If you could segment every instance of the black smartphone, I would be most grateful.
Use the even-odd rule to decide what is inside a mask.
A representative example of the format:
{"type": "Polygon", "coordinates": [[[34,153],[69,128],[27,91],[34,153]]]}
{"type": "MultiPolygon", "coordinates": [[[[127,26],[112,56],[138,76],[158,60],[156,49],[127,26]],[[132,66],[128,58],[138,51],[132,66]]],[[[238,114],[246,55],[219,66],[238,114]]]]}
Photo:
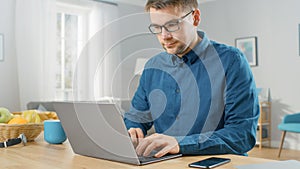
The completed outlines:
{"type": "Polygon", "coordinates": [[[213,168],[229,162],[231,161],[231,160],[227,158],[211,157],[209,158],[195,162],[189,164],[189,167],[200,168],[213,168]]]}

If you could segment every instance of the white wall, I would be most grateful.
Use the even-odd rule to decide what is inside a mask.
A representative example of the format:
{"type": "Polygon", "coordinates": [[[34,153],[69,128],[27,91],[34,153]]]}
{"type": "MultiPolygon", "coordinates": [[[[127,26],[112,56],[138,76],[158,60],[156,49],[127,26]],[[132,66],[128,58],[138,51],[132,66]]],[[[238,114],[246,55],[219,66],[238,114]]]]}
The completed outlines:
{"type": "MultiPolygon", "coordinates": [[[[281,133],[276,126],[281,122],[284,115],[293,113],[300,112],[300,80],[299,76],[300,72],[300,66],[298,24],[300,24],[300,0],[287,0],[283,1],[275,0],[230,0],[222,1],[220,0],[199,5],[203,16],[200,28],[206,31],[211,39],[223,42],[230,45],[234,45],[235,38],[251,36],[257,36],[258,40],[258,67],[251,67],[258,87],[269,87],[271,91],[272,101],[272,147],[278,147],[281,133]]],[[[284,147],[294,149],[300,149],[300,134],[287,134],[284,147]]]]}
{"type": "Polygon", "coordinates": [[[148,26],[150,22],[148,14],[144,12],[144,6],[139,6],[131,5],[120,3],[118,6],[120,10],[120,17],[118,22],[122,29],[120,29],[120,36],[122,40],[120,43],[121,47],[121,56],[122,60],[121,65],[121,69],[120,67],[121,72],[115,72],[122,74],[122,98],[131,98],[134,92],[132,89],[136,86],[140,78],[134,75],[135,66],[137,58],[149,58],[160,51],[162,49],[155,36],[151,34],[148,30],[148,26]]]}
{"type": "Polygon", "coordinates": [[[0,3],[0,33],[4,35],[4,54],[5,60],[2,62],[0,62],[0,107],[6,107],[12,111],[19,111],[20,109],[18,83],[17,66],[17,62],[15,50],[15,35],[14,28],[15,22],[14,18],[15,10],[15,0],[2,0],[0,3]]]}

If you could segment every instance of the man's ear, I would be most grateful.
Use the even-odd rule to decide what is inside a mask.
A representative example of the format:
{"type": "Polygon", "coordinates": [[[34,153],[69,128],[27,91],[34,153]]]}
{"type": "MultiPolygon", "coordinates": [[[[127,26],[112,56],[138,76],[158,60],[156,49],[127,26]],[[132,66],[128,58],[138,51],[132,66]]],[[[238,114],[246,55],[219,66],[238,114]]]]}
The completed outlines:
{"type": "Polygon", "coordinates": [[[199,9],[196,9],[193,13],[193,17],[194,21],[193,25],[196,26],[198,26],[201,20],[201,16],[200,18],[201,14],[201,13],[199,9]]]}

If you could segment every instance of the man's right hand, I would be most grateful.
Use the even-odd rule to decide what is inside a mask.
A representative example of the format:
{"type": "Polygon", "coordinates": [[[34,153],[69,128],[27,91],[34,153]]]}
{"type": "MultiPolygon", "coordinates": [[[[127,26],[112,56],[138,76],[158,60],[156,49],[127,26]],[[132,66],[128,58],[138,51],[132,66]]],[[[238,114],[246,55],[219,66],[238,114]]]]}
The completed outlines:
{"type": "Polygon", "coordinates": [[[133,143],[134,147],[138,147],[137,146],[139,143],[139,139],[143,139],[144,137],[143,131],[139,128],[130,128],[128,131],[129,134],[133,143]]]}

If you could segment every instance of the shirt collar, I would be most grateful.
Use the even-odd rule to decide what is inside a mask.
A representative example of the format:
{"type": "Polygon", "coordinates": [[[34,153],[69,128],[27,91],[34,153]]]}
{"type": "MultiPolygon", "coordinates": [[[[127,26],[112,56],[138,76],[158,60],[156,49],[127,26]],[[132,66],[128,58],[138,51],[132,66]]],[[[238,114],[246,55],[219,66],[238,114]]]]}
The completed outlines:
{"type": "Polygon", "coordinates": [[[204,57],[204,52],[208,46],[209,44],[209,39],[207,38],[205,33],[201,31],[197,31],[198,35],[202,40],[190,51],[181,58],[175,55],[172,55],[172,61],[174,64],[179,63],[184,63],[182,62],[189,64],[193,64],[199,59],[204,57]]]}
{"type": "Polygon", "coordinates": [[[189,53],[192,53],[190,52],[194,53],[200,58],[204,57],[204,54],[208,47],[210,43],[210,41],[207,37],[205,33],[201,31],[199,31],[197,32],[199,37],[202,39],[189,53]]]}

